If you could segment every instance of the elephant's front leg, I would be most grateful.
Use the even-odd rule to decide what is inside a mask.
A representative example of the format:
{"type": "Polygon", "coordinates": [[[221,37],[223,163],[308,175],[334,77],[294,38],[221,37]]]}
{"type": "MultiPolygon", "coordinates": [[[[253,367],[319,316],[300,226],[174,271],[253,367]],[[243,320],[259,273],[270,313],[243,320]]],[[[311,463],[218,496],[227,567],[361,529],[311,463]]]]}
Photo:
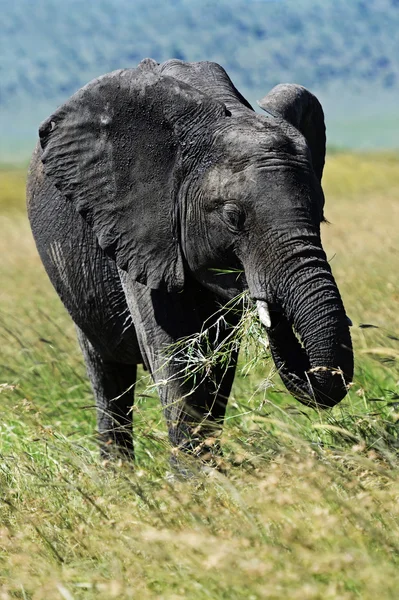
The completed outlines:
{"type": "MultiPolygon", "coordinates": [[[[237,351],[233,351],[228,365],[214,364],[199,369],[185,354],[184,345],[176,344],[188,336],[195,336],[203,329],[204,321],[208,320],[205,326],[212,324],[212,316],[219,311],[218,302],[214,295],[200,287],[194,281],[185,292],[173,294],[150,289],[129,279],[122,273],[122,279],[128,304],[131,311],[143,357],[150,372],[158,388],[168,427],[170,440],[176,451],[181,450],[211,461],[219,449],[219,440],[228,397],[232,386],[237,358],[237,351]]],[[[219,327],[210,327],[205,344],[199,340],[198,351],[205,345],[209,348],[216,336],[218,345],[228,336],[234,323],[219,323],[219,327]]],[[[237,316],[231,316],[230,321],[239,320],[237,316]]]]}

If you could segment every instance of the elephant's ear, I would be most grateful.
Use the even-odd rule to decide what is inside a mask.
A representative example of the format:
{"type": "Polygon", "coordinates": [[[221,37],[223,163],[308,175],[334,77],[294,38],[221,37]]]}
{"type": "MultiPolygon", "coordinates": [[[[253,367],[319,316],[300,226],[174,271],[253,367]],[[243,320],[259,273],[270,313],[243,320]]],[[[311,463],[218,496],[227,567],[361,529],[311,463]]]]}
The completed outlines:
{"type": "Polygon", "coordinates": [[[80,90],[53,114],[40,128],[40,140],[43,151],[42,160],[46,173],[92,227],[100,245],[116,262],[121,269],[127,271],[134,279],[156,289],[181,290],[184,280],[183,259],[180,251],[177,194],[182,147],[181,134],[193,123],[198,126],[203,114],[223,114],[223,108],[220,104],[212,103],[204,95],[185,84],[159,74],[155,61],[147,61],[135,69],[116,71],[93,81],[80,90]]]}
{"type": "Polygon", "coordinates": [[[299,85],[293,84],[280,84],[273,88],[262,100],[258,101],[258,105],[267,112],[275,116],[278,115],[292,124],[303,134],[307,141],[311,153],[313,166],[315,173],[320,181],[322,177],[325,159],[326,145],[326,135],[323,109],[317,98],[305,88],[299,85]]]}

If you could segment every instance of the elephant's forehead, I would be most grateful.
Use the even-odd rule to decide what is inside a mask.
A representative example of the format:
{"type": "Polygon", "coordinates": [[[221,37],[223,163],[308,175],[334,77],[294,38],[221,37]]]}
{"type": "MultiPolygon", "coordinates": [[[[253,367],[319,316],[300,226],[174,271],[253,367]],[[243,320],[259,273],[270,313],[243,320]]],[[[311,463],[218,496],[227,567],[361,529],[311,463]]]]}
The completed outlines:
{"type": "Polygon", "coordinates": [[[207,173],[205,179],[205,186],[209,192],[219,195],[222,191],[224,195],[232,193],[238,188],[242,188],[247,185],[256,183],[259,178],[259,172],[254,164],[248,163],[242,164],[240,169],[236,162],[232,163],[226,161],[222,163],[214,165],[207,173]]]}
{"type": "Polygon", "coordinates": [[[261,118],[257,114],[257,118],[252,118],[250,121],[237,119],[232,126],[225,130],[223,137],[223,142],[226,157],[232,157],[241,160],[245,159],[249,160],[261,157],[275,156],[277,154],[284,154],[294,156],[299,156],[306,155],[307,151],[307,144],[305,139],[301,133],[290,124],[282,119],[271,121],[261,118]]]}
{"type": "Polygon", "coordinates": [[[273,158],[269,157],[266,161],[261,158],[257,160],[225,160],[221,163],[213,165],[207,172],[205,177],[204,188],[209,196],[215,198],[233,199],[242,198],[248,195],[253,199],[270,187],[272,183],[281,191],[287,188],[291,189],[296,183],[298,188],[304,190],[309,184],[310,165],[306,158],[298,159],[291,161],[285,156],[275,154],[273,158]]]}

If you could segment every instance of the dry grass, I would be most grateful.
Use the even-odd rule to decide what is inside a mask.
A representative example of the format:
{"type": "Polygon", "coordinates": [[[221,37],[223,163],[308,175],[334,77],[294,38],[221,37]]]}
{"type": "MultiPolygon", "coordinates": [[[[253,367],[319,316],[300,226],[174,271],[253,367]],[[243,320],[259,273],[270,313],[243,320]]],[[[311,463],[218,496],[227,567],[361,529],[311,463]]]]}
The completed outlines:
{"type": "Polygon", "coordinates": [[[394,155],[335,155],[328,158],[325,177],[326,215],[332,224],[323,228],[324,241],[348,311],[355,324],[353,332],[357,360],[355,383],[346,400],[333,410],[319,415],[302,407],[285,394],[277,379],[270,380],[271,361],[261,354],[249,375],[240,372],[233,389],[224,436],[227,476],[211,472],[184,483],[170,482],[165,476],[169,468],[167,440],[157,399],[139,397],[135,411],[137,435],[137,467],[99,464],[95,442],[93,402],[71,324],[43,272],[23,212],[23,173],[0,171],[1,331],[1,387],[0,458],[0,599],[105,599],[114,598],[217,599],[396,599],[399,540],[398,412],[399,388],[398,235],[399,159],[394,155]],[[359,328],[360,323],[376,324],[379,328],[359,328]]]}

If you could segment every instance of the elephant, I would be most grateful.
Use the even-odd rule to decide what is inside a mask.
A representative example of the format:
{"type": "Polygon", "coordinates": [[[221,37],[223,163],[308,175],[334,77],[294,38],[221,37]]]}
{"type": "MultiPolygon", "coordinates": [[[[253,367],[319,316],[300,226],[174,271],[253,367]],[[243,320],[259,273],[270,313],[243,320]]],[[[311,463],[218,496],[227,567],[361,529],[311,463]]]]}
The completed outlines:
{"type": "Polygon", "coordinates": [[[320,226],[324,220],[324,198],[321,182],[325,159],[326,138],[323,109],[315,96],[298,84],[278,84],[258,103],[265,113],[257,113],[235,87],[225,70],[215,62],[185,62],[174,58],[160,64],[152,59],[143,59],[136,68],[118,70],[94,79],[71,97],[40,125],[39,139],[30,164],[27,185],[27,206],[32,232],[48,277],[74,322],[96,402],[98,431],[102,456],[134,457],[132,414],[137,365],[143,364],[156,384],[165,416],[173,455],[199,457],[200,463],[220,451],[220,444],[207,440],[219,438],[236,368],[238,349],[233,348],[227,362],[212,364],[200,381],[167,351],[181,340],[207,329],[211,346],[228,338],[240,319],[241,303],[235,312],[224,306],[246,292],[258,312],[276,369],[289,392],[299,401],[314,408],[330,408],[343,399],[353,376],[354,363],[348,317],[321,243],[320,226]]]}

